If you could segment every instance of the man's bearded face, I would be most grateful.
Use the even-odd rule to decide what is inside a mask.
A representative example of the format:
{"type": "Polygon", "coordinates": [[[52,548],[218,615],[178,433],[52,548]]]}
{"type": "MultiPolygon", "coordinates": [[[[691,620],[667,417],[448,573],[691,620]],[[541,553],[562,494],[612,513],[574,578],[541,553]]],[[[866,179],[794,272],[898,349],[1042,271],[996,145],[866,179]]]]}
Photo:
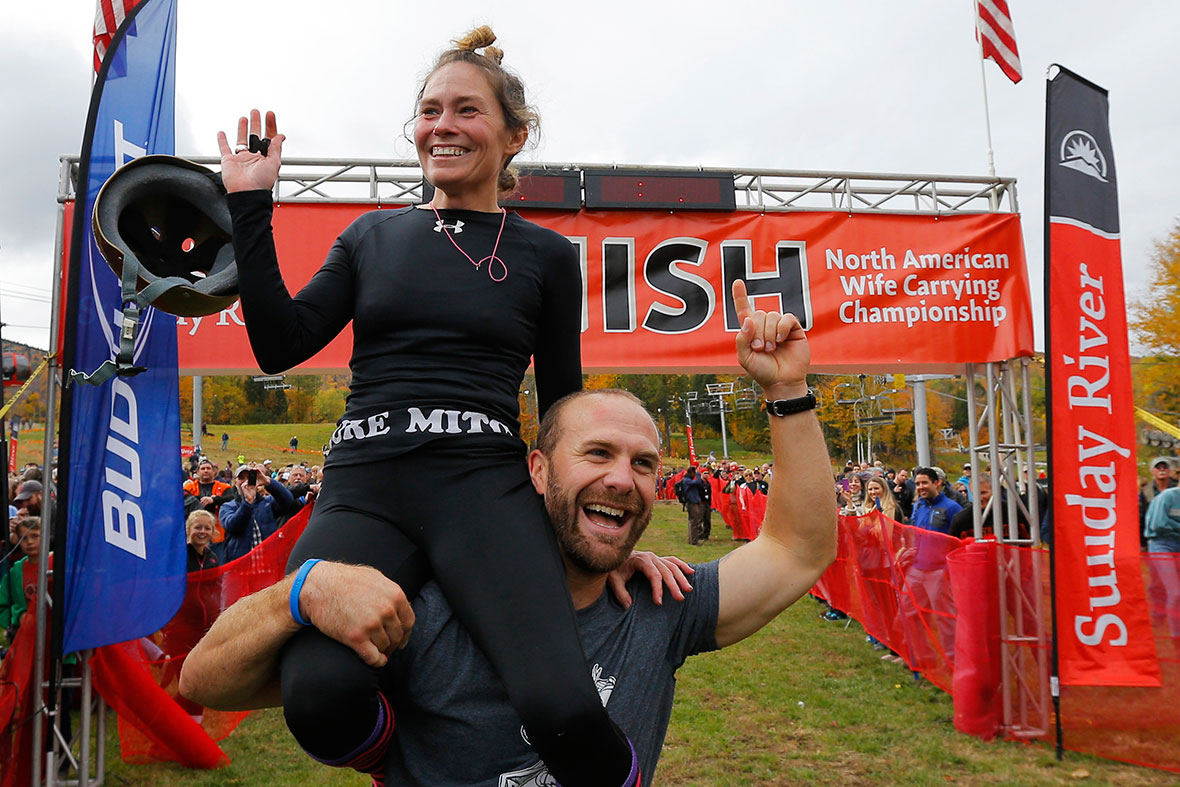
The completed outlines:
{"type": "Polygon", "coordinates": [[[578,568],[589,573],[608,573],[619,567],[630,554],[651,520],[653,507],[645,503],[637,488],[625,494],[614,493],[597,483],[577,492],[562,485],[553,463],[549,462],[548,482],[545,497],[545,504],[562,552],[578,568]],[[602,531],[604,527],[618,527],[617,539],[602,531]],[[614,512],[623,512],[617,517],[614,512]]]}

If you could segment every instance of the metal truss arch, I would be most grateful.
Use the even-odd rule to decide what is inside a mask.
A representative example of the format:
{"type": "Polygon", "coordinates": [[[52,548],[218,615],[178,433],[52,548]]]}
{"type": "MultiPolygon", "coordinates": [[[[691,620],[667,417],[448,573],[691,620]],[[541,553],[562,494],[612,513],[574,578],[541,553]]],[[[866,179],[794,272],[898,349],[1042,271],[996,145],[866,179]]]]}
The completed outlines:
{"type": "MultiPolygon", "coordinates": [[[[764,212],[838,211],[842,212],[935,215],[1019,212],[1015,178],[920,174],[751,169],[732,169],[737,210],[764,212]]],[[[277,202],[340,202],[385,205],[415,204],[426,201],[427,188],[417,160],[291,158],[284,161],[274,190],[277,202]]],[[[582,173],[588,170],[680,174],[706,171],[700,167],[661,167],[582,163],[522,162],[520,167],[530,172],[582,173]]],[[[78,160],[74,157],[63,157],[68,174],[59,186],[59,201],[74,199],[78,160]]],[[[217,168],[221,159],[213,157],[191,157],[197,163],[217,168]]]]}

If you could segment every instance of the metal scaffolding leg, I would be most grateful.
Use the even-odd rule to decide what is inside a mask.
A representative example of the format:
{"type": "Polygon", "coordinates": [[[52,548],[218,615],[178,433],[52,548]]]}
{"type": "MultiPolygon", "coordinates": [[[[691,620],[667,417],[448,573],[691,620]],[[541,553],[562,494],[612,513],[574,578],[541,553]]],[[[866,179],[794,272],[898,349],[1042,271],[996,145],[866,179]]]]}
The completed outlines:
{"type": "Polygon", "coordinates": [[[1049,686],[1047,621],[1042,584],[1042,555],[1040,551],[1040,509],[1036,485],[1035,438],[1027,358],[984,364],[981,380],[978,365],[967,365],[969,429],[973,478],[982,477],[979,466],[986,456],[993,494],[986,508],[979,505],[978,482],[974,482],[972,506],[975,516],[977,538],[982,536],[982,517],[991,513],[995,538],[999,544],[997,564],[1001,655],[1003,733],[1011,738],[1036,738],[1047,734],[1051,720],[1049,686]],[[977,388],[982,383],[985,402],[980,413],[977,388]],[[1019,519],[1029,522],[1027,535],[1020,532],[1019,519]]]}
{"type": "Polygon", "coordinates": [[[82,667],[81,706],[79,737],[79,754],[76,766],[79,786],[85,787],[89,784],[90,758],[90,729],[92,718],[92,710],[91,705],[94,694],[92,690],[90,657],[92,653],[88,652],[83,655],[82,667]]]}
{"type": "MultiPolygon", "coordinates": [[[[88,651],[83,655],[78,675],[63,679],[61,660],[51,660],[46,647],[50,609],[48,595],[48,561],[40,561],[36,605],[37,636],[34,668],[33,727],[31,784],[37,787],[56,785],[84,785],[98,787],[102,784],[105,770],[105,703],[93,693],[88,651]],[[68,741],[62,732],[62,720],[71,713],[70,703],[61,703],[62,688],[81,692],[81,711],[78,727],[68,741]],[[97,779],[89,779],[91,749],[90,742],[95,714],[98,718],[96,755],[97,759],[97,779]],[[48,710],[48,677],[52,672],[58,676],[55,709],[51,714],[48,710]]],[[[50,328],[50,347],[57,347],[62,303],[64,202],[73,195],[71,161],[63,157],[60,166],[57,227],[52,284],[53,298],[50,328]]],[[[47,482],[52,484],[52,477],[48,472],[54,463],[57,428],[58,393],[61,377],[61,358],[50,355],[47,381],[45,447],[43,459],[47,482]]],[[[42,537],[45,543],[53,543],[55,495],[46,493],[43,505],[42,537]]]]}

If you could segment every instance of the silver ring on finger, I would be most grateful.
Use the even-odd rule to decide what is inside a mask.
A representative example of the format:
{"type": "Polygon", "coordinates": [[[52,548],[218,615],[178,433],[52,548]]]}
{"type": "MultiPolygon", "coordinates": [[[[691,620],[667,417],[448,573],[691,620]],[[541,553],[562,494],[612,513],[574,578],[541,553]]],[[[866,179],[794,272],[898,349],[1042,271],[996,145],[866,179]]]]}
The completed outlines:
{"type": "Polygon", "coordinates": [[[234,151],[235,154],[248,151],[250,147],[244,143],[240,143],[235,146],[234,151]]]}

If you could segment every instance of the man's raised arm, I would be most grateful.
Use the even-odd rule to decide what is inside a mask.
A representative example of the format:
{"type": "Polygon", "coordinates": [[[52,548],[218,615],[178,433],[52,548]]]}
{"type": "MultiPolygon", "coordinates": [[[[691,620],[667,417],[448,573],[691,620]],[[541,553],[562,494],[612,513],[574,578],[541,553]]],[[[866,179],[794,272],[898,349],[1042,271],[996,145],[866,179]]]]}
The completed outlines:
{"type": "MultiPolygon", "coordinates": [[[[274,585],[242,599],[224,611],[185,660],[180,678],[180,694],[211,709],[242,710],[280,705],[277,665],[279,653],[287,641],[303,627],[292,618],[289,598],[295,575],[290,575],[274,585]]],[[[401,588],[374,568],[321,561],[308,572],[298,600],[302,616],[327,635],[351,647],[369,666],[380,667],[386,663],[388,654],[407,643],[415,616],[401,588]]]]}
{"type": "MultiPolygon", "coordinates": [[[[722,647],[738,641],[758,630],[809,590],[836,557],[836,508],[833,500],[831,466],[822,432],[814,409],[790,415],[768,415],[775,466],[762,529],[757,539],[724,557],[719,567],[720,605],[716,639],[722,647]]],[[[806,379],[810,356],[806,335],[795,315],[751,310],[744,282],[739,280],[732,285],[736,309],[742,327],[736,338],[738,361],[763,388],[768,401],[797,399],[808,394],[806,379]]]]}

